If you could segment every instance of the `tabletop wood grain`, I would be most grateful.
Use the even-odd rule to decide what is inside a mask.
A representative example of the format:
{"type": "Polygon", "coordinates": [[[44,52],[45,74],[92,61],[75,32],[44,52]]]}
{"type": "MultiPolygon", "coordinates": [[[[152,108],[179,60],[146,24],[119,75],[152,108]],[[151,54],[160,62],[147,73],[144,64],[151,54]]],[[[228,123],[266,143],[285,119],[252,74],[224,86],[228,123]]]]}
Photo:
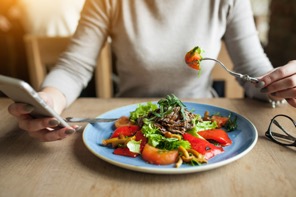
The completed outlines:
{"type": "MultiPolygon", "coordinates": [[[[247,99],[184,99],[184,101],[191,101],[218,106],[240,114],[249,119],[257,128],[259,137],[256,145],[251,152],[235,162],[212,170],[196,173],[177,175],[164,175],[135,172],[111,165],[95,156],[87,149],[82,140],[82,133],[78,132],[60,141],[46,143],[37,141],[29,137],[26,132],[19,130],[16,121],[7,111],[7,106],[12,102],[4,98],[0,98],[0,196],[110,196],[168,196],[172,197],[177,196],[279,196],[295,196],[296,188],[296,149],[283,147],[273,143],[265,138],[264,134],[272,117],[277,114],[284,113],[296,119],[296,109],[291,107],[287,104],[273,110],[268,103],[247,99]]],[[[81,98],[63,112],[62,117],[72,116],[83,117],[97,116],[114,108],[155,99],[109,99],[81,98]]]]}

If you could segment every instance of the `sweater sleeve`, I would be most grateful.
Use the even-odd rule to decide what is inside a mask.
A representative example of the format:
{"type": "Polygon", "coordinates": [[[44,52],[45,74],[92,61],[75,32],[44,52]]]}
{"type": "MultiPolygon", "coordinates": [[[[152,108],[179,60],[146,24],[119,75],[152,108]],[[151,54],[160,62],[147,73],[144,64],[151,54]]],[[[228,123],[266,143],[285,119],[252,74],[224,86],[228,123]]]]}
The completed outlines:
{"type": "MultiPolygon", "coordinates": [[[[253,77],[257,77],[262,75],[273,69],[273,68],[262,47],[257,33],[249,0],[234,0],[232,7],[230,6],[228,18],[228,22],[226,31],[224,37],[225,42],[229,53],[234,65],[234,71],[245,74],[247,74],[253,77]]],[[[262,100],[267,100],[266,94],[262,94],[259,89],[254,86],[254,84],[249,83],[239,80],[239,82],[244,88],[245,92],[248,97],[255,98],[262,100]]]]}
{"type": "Polygon", "coordinates": [[[91,78],[97,62],[98,55],[102,47],[107,39],[109,23],[109,16],[108,16],[110,8],[107,1],[87,0],[82,11],[80,20],[77,28],[66,51],[61,56],[56,66],[50,71],[42,85],[42,87],[52,87],[56,88],[64,94],[67,100],[67,105],[69,105],[77,98],[84,87],[86,87],[91,78]]]}

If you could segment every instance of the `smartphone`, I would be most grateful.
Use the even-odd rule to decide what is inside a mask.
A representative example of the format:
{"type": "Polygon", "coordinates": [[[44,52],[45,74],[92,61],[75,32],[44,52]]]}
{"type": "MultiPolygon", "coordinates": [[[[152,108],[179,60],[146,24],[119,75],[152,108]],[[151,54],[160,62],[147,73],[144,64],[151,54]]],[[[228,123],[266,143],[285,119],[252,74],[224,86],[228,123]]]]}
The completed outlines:
{"type": "Polygon", "coordinates": [[[49,117],[54,117],[60,122],[60,126],[63,127],[69,127],[69,124],[58,114],[48,105],[46,103],[39,95],[29,84],[22,80],[2,75],[0,75],[0,91],[15,102],[18,103],[26,103],[31,105],[35,108],[34,109],[31,113],[31,114],[33,118],[49,117]]]}

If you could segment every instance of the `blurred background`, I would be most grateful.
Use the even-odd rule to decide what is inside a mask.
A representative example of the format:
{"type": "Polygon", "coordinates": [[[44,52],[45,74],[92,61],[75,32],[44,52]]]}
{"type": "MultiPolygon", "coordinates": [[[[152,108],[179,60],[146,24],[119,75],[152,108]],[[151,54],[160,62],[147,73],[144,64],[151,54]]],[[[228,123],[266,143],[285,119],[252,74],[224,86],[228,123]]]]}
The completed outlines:
{"type": "Polygon", "coordinates": [[[32,35],[49,36],[53,37],[58,36],[69,36],[73,34],[77,25],[80,16],[80,12],[84,3],[84,0],[0,0],[0,73],[2,74],[19,78],[29,82],[29,73],[27,68],[28,64],[24,40],[24,35],[28,34],[32,35]]]}
{"type": "MultiPolygon", "coordinates": [[[[75,30],[79,19],[80,13],[85,0],[0,0],[0,74],[19,78],[31,83],[28,68],[28,59],[24,39],[24,35],[36,35],[53,37],[66,36],[71,36],[75,30]]],[[[261,42],[268,56],[275,67],[280,66],[286,63],[290,60],[296,59],[295,49],[296,43],[296,0],[251,0],[255,20],[261,42]]]]}

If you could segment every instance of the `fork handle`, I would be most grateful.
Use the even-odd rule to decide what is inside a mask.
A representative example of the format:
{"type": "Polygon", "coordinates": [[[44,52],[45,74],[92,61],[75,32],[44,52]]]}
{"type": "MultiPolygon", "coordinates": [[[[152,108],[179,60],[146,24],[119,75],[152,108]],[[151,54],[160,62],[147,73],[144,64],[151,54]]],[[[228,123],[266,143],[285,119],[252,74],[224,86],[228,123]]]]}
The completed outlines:
{"type": "Polygon", "coordinates": [[[66,120],[64,121],[69,122],[75,123],[84,122],[90,123],[105,122],[113,122],[117,120],[119,118],[86,118],[72,117],[68,117],[64,119],[66,120]]]}
{"type": "Polygon", "coordinates": [[[243,75],[241,78],[246,81],[256,84],[260,81],[256,78],[252,77],[251,77],[248,75],[243,75]]]}

